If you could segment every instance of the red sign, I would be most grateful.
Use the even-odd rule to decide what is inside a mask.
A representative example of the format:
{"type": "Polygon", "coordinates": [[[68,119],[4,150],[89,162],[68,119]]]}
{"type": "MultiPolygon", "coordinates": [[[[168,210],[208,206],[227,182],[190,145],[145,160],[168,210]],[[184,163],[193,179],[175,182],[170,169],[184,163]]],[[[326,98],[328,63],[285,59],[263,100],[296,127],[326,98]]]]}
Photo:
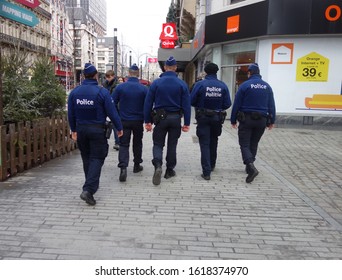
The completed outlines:
{"type": "Polygon", "coordinates": [[[176,47],[175,46],[175,42],[172,40],[162,40],[161,45],[162,48],[168,48],[168,49],[176,47]]]}
{"type": "Polygon", "coordinates": [[[149,57],[148,59],[148,63],[157,63],[158,61],[158,59],[157,58],[153,58],[149,57]]]}
{"type": "Polygon", "coordinates": [[[178,40],[178,37],[176,31],[176,23],[164,23],[163,26],[162,33],[161,31],[160,38],[158,39],[163,40],[174,40],[174,41],[178,40]]]}
{"type": "Polygon", "coordinates": [[[31,8],[35,8],[39,6],[40,4],[39,0],[15,0],[15,1],[24,5],[31,8]]]}

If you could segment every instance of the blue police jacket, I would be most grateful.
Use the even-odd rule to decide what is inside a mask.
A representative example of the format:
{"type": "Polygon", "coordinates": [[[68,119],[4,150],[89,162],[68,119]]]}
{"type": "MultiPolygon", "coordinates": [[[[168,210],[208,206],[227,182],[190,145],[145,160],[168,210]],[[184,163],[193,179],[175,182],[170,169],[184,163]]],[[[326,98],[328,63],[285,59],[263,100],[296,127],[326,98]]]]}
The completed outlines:
{"type": "Polygon", "coordinates": [[[208,109],[220,112],[227,109],[231,106],[231,102],[230,95],[227,85],[223,82],[217,79],[217,74],[211,74],[210,75],[206,75],[205,79],[200,81],[196,82],[192,90],[191,95],[191,105],[197,108],[202,109],[208,109]]]}
{"type": "Polygon", "coordinates": [[[135,77],[129,77],[127,81],[124,83],[117,85],[115,89],[113,94],[113,98],[115,103],[119,108],[119,113],[122,120],[139,120],[144,121],[144,102],[148,91],[147,87],[139,83],[139,79],[135,77]]]}
{"type": "Polygon", "coordinates": [[[261,75],[257,74],[252,74],[248,80],[241,84],[237,92],[232,109],[231,118],[231,123],[236,125],[236,120],[238,111],[245,112],[257,112],[261,113],[264,117],[270,116],[272,125],[275,121],[276,115],[276,111],[274,98],[272,89],[270,85],[266,82],[262,80],[261,75]]]}
{"type": "Polygon", "coordinates": [[[109,91],[102,87],[98,86],[97,80],[93,79],[85,79],[80,86],[76,87],[70,94],[68,100],[68,119],[71,131],[75,132],[77,125],[92,125],[90,124],[104,125],[108,116],[115,126],[118,131],[122,130],[122,126],[120,118],[115,108],[114,103],[110,95],[109,91]]]}
{"type": "Polygon", "coordinates": [[[182,80],[177,77],[177,73],[171,71],[167,71],[162,73],[159,78],[152,83],[150,87],[147,95],[145,100],[144,111],[144,115],[145,123],[151,123],[151,113],[152,109],[158,110],[159,109],[163,109],[168,112],[172,112],[183,111],[184,115],[184,125],[189,126],[190,124],[191,113],[190,96],[189,90],[187,84],[182,80]]]}

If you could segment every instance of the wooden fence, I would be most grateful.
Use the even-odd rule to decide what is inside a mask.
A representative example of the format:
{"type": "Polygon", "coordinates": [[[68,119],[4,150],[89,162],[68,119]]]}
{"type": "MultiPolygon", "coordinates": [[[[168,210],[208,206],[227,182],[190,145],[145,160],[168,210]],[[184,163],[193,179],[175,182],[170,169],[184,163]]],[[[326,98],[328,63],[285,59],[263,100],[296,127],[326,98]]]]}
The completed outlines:
{"type": "Polygon", "coordinates": [[[17,174],[31,168],[76,149],[76,143],[71,139],[69,126],[66,117],[59,117],[52,119],[49,118],[36,120],[31,122],[22,122],[1,126],[1,132],[0,139],[1,143],[0,152],[0,181],[4,181],[9,177],[17,174]]]}

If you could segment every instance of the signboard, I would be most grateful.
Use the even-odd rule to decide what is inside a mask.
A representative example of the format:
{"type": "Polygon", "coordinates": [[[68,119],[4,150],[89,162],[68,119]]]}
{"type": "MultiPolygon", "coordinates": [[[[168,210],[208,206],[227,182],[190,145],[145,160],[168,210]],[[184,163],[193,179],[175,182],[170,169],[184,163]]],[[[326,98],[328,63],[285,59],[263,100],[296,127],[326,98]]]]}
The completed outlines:
{"type": "Polygon", "coordinates": [[[222,12],[207,16],[205,20],[205,44],[210,44],[222,42],[227,42],[241,39],[257,37],[267,34],[268,14],[268,1],[262,1],[257,3],[222,12]],[[255,20],[257,15],[257,21],[255,20]]]}
{"type": "Polygon", "coordinates": [[[328,78],[329,63],[329,59],[315,52],[310,53],[298,59],[297,64],[296,77],[296,81],[305,82],[327,82],[328,78]]]}
{"type": "Polygon", "coordinates": [[[272,44],[272,58],[271,63],[274,64],[292,64],[293,54],[293,50],[294,48],[293,43],[286,43],[282,44],[272,44]]]}
{"type": "Polygon", "coordinates": [[[176,32],[176,23],[164,23],[163,26],[163,28],[159,38],[161,41],[161,47],[164,48],[174,48],[175,46],[175,41],[179,40],[176,32]]]}
{"type": "Polygon", "coordinates": [[[162,33],[161,31],[160,38],[158,39],[163,40],[178,40],[178,37],[176,31],[176,23],[164,23],[163,26],[162,33]]]}
{"type": "Polygon", "coordinates": [[[39,21],[35,14],[30,11],[8,2],[2,1],[0,3],[0,16],[2,16],[21,23],[28,26],[33,27],[39,23],[39,21]]]}
{"type": "Polygon", "coordinates": [[[164,48],[171,49],[169,48],[174,48],[175,46],[175,42],[172,40],[162,40],[161,47],[164,48]]]}
{"type": "Polygon", "coordinates": [[[148,63],[157,63],[158,61],[158,59],[156,58],[149,57],[148,59],[148,63]]]}
{"type": "Polygon", "coordinates": [[[227,34],[239,32],[240,22],[240,15],[235,15],[227,18],[227,27],[226,32],[227,34]]]}
{"type": "Polygon", "coordinates": [[[292,35],[297,34],[338,34],[342,33],[342,1],[340,0],[269,0],[268,33],[270,35],[283,35],[288,34],[292,35]]]}
{"type": "Polygon", "coordinates": [[[40,5],[40,2],[37,0],[15,0],[15,1],[24,5],[33,9],[34,8],[35,8],[40,5]]]}
{"type": "Polygon", "coordinates": [[[342,34],[342,0],[313,0],[312,4],[311,15],[312,19],[310,23],[310,34],[342,34]]]}

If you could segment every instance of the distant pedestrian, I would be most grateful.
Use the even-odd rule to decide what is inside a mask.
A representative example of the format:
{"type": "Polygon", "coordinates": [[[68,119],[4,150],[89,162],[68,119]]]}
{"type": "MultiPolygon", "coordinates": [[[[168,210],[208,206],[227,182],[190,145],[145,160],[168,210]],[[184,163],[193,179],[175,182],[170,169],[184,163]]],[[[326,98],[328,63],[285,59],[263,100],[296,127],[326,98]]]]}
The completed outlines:
{"type": "MultiPolygon", "coordinates": [[[[113,93],[115,88],[119,82],[118,81],[113,70],[108,70],[105,75],[106,80],[103,85],[109,92],[111,96],[113,93]]],[[[117,135],[117,131],[114,126],[113,130],[114,140],[114,144],[113,149],[118,150],[119,150],[120,140],[119,136],[117,135]]]]}
{"type": "Polygon", "coordinates": [[[248,80],[241,84],[237,92],[232,109],[231,118],[231,123],[233,128],[238,128],[238,133],[239,141],[243,162],[246,166],[245,170],[248,175],[246,178],[246,183],[251,183],[258,174],[259,173],[254,164],[257,152],[258,144],[266,128],[273,129],[276,116],[276,111],[273,93],[271,86],[266,82],[262,80],[258,64],[254,63],[248,67],[248,80]],[[237,120],[239,124],[237,127],[237,120]]]}
{"type": "Polygon", "coordinates": [[[70,94],[68,100],[68,120],[72,134],[72,138],[76,141],[82,157],[85,180],[80,198],[90,205],[95,205],[96,201],[93,196],[98,191],[101,170],[108,153],[108,142],[106,136],[106,130],[105,123],[108,116],[117,129],[119,137],[123,134],[121,121],[115,108],[114,103],[108,91],[104,88],[99,86],[97,81],[98,73],[95,67],[91,63],[86,63],[83,72],[85,79],[80,86],[76,87],[70,94]]]}
{"type": "Polygon", "coordinates": [[[222,125],[226,116],[226,111],[231,105],[230,94],[227,85],[223,82],[217,79],[217,73],[219,69],[217,65],[213,63],[210,63],[205,66],[204,70],[207,74],[204,80],[196,82],[192,91],[191,92],[191,105],[195,107],[197,126],[196,134],[198,135],[201,154],[202,177],[206,180],[210,180],[210,176],[216,165],[217,155],[218,138],[222,132],[222,125]]]}
{"type": "Polygon", "coordinates": [[[148,90],[146,86],[141,85],[139,82],[139,67],[134,63],[129,69],[129,77],[127,81],[118,85],[115,89],[113,96],[115,104],[118,105],[120,115],[123,126],[124,133],[120,140],[119,159],[118,167],[121,169],[119,179],[120,183],[126,181],[127,175],[127,169],[129,162],[129,151],[131,136],[133,133],[133,149],[134,163],[133,172],[137,173],[143,170],[143,167],[139,164],[143,162],[142,156],[143,140],[142,142],[144,127],[143,125],[144,121],[144,102],[148,90]]]}
{"type": "Polygon", "coordinates": [[[168,179],[176,175],[174,169],[177,163],[176,152],[178,141],[182,131],[187,133],[190,128],[191,109],[189,89],[186,83],[177,77],[177,63],[173,56],[169,57],[164,66],[165,72],[160,75],[160,78],[156,79],[151,85],[145,101],[144,111],[145,127],[147,131],[152,131],[152,113],[155,126],[153,132],[153,158],[152,162],[155,168],[155,170],[152,181],[154,185],[159,185],[161,181],[162,168],[163,162],[163,150],[167,135],[166,173],[163,178],[168,179]],[[184,125],[181,127],[181,119],[184,113],[184,125]]]}
{"type": "Polygon", "coordinates": [[[118,85],[125,82],[125,78],[121,76],[120,76],[118,77],[117,78],[117,85],[118,85]]]}

